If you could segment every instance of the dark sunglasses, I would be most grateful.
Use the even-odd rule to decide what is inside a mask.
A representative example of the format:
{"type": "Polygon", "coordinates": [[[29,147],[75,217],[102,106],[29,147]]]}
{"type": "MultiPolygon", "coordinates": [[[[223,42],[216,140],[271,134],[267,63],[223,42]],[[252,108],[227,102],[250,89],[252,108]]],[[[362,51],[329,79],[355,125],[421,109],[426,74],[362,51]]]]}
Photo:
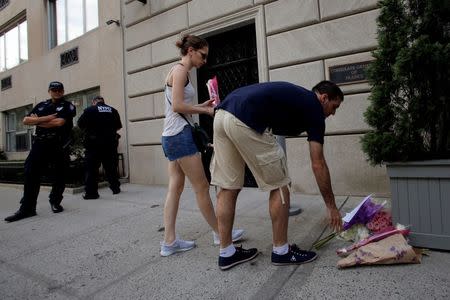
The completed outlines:
{"type": "Polygon", "coordinates": [[[202,52],[197,50],[201,55],[202,59],[205,60],[207,59],[208,55],[208,54],[202,52]]]}
{"type": "Polygon", "coordinates": [[[50,89],[50,91],[55,92],[62,92],[65,90],[63,89],[50,89]]]}

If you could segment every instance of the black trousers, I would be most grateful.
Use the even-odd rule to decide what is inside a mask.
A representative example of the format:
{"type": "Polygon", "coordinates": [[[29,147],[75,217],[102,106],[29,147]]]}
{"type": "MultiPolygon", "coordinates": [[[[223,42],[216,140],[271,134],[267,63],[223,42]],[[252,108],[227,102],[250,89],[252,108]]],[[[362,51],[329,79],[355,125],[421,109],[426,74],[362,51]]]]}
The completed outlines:
{"type": "Polygon", "coordinates": [[[105,172],[106,178],[112,190],[119,188],[120,186],[118,170],[118,161],[117,144],[113,145],[103,144],[104,145],[90,146],[86,146],[85,157],[85,167],[86,171],[85,178],[85,191],[87,195],[98,195],[98,174],[100,165],[102,165],[105,172]]]}
{"type": "Polygon", "coordinates": [[[52,188],[49,197],[50,203],[56,204],[60,204],[63,198],[63,193],[65,189],[65,175],[67,172],[69,165],[69,155],[68,150],[63,149],[61,143],[55,141],[35,140],[33,143],[32,148],[25,162],[24,175],[24,193],[20,202],[21,204],[21,210],[28,211],[36,211],[37,199],[40,189],[42,174],[44,170],[50,171],[50,178],[52,182],[52,188]]]}

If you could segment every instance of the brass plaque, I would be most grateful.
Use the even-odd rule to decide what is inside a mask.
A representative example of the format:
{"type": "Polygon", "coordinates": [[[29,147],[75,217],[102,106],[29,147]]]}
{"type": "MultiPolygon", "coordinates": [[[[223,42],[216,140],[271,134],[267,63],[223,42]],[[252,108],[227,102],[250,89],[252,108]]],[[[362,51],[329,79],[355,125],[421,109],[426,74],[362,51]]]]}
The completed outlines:
{"type": "Polygon", "coordinates": [[[367,78],[366,71],[371,61],[366,61],[362,62],[348,64],[340,65],[329,67],[329,77],[331,81],[337,84],[351,84],[355,83],[366,82],[367,78]]]}

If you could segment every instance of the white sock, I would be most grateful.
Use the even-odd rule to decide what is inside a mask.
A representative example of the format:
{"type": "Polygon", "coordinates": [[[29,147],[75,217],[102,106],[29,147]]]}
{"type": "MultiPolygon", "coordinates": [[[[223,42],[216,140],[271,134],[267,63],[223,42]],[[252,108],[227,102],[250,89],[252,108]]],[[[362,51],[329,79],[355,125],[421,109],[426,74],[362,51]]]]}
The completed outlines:
{"type": "Polygon", "coordinates": [[[220,248],[220,256],[223,257],[231,257],[236,251],[236,250],[233,244],[231,244],[225,248],[220,248]]]}
{"type": "Polygon", "coordinates": [[[289,249],[289,244],[287,243],[281,246],[277,247],[274,246],[273,248],[273,252],[278,255],[283,255],[287,253],[288,253],[289,249]]]}

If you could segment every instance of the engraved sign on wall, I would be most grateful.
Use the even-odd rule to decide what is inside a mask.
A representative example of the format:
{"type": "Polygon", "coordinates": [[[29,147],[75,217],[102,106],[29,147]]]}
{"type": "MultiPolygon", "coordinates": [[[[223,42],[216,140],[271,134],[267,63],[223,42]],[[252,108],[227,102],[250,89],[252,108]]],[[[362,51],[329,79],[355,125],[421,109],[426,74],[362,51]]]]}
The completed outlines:
{"type": "Polygon", "coordinates": [[[1,79],[1,89],[2,91],[8,89],[12,87],[12,76],[8,76],[8,77],[1,79]]]}
{"type": "Polygon", "coordinates": [[[78,54],[78,47],[75,47],[60,54],[60,62],[61,68],[64,68],[71,65],[78,63],[79,59],[78,54]]]}
{"type": "Polygon", "coordinates": [[[371,61],[366,61],[362,62],[348,64],[340,65],[329,67],[330,82],[331,81],[337,84],[351,84],[355,83],[366,82],[367,78],[366,71],[371,61]]]}
{"type": "Polygon", "coordinates": [[[6,7],[9,3],[9,0],[0,0],[0,10],[1,10],[6,7]]]}

